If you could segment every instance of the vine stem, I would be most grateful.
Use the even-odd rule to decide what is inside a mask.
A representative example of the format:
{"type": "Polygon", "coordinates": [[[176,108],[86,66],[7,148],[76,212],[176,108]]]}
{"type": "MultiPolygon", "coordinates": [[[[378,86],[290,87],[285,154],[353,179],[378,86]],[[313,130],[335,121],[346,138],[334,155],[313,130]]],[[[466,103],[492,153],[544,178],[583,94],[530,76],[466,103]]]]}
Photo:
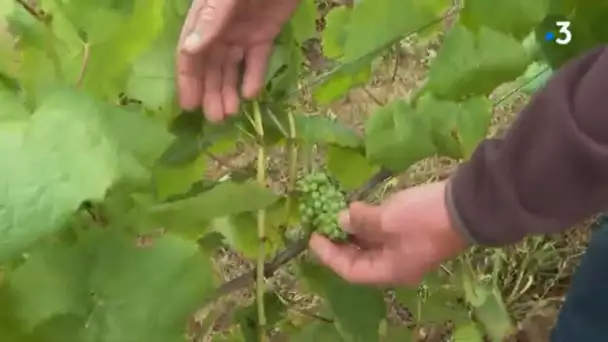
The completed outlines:
{"type": "Polygon", "coordinates": [[[44,25],[45,31],[45,49],[53,65],[56,76],[59,80],[63,80],[63,72],[60,59],[54,44],[56,39],[51,23],[51,15],[40,10],[33,4],[28,3],[26,0],[16,0],[14,1],[38,21],[44,25]]]}
{"type": "Polygon", "coordinates": [[[288,113],[288,119],[289,131],[287,148],[288,150],[288,186],[287,191],[288,195],[286,199],[286,221],[288,224],[293,204],[293,195],[295,188],[297,177],[298,149],[296,140],[297,136],[294,114],[290,110],[288,113]]]}
{"type": "Polygon", "coordinates": [[[84,48],[82,64],[78,77],[76,84],[77,87],[81,87],[84,80],[84,79],[89,62],[90,56],[90,47],[89,43],[84,43],[84,45],[83,50],[84,48]]]}
{"type": "MultiPolygon", "coordinates": [[[[256,302],[258,318],[258,327],[259,341],[266,341],[265,326],[266,328],[266,319],[264,303],[264,292],[265,276],[264,271],[266,251],[266,238],[265,234],[266,216],[266,210],[262,209],[257,212],[258,247],[259,249],[257,258],[256,277],[256,302]]],[[[266,156],[266,152],[263,139],[264,137],[264,132],[261,113],[259,103],[255,100],[254,105],[253,116],[255,129],[258,137],[257,172],[257,182],[262,186],[266,187],[266,169],[265,164],[266,156]]]]}
{"type": "Polygon", "coordinates": [[[36,19],[43,23],[45,23],[45,18],[44,14],[38,11],[35,7],[24,0],[15,0],[16,2],[17,3],[21,6],[36,19]]]}

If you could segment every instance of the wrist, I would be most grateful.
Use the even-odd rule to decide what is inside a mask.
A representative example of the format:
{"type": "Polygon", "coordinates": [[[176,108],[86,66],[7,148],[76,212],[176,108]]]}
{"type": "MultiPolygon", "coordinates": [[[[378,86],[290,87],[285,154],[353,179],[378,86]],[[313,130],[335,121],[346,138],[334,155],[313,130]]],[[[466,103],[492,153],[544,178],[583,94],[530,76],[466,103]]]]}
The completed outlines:
{"type": "Polygon", "coordinates": [[[443,226],[444,230],[443,234],[447,245],[445,249],[448,254],[445,258],[449,258],[460,254],[471,246],[477,243],[476,242],[464,225],[454,205],[451,189],[451,183],[449,180],[444,183],[444,199],[441,213],[444,222],[443,226]]]}

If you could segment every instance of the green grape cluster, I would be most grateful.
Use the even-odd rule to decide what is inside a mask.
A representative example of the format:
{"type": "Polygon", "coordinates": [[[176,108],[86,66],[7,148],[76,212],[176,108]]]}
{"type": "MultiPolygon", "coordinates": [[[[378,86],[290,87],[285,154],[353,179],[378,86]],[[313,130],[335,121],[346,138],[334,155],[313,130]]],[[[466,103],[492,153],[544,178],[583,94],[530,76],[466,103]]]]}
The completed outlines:
{"type": "Polygon", "coordinates": [[[345,196],[338,187],[326,173],[315,171],[299,179],[297,189],[301,194],[299,208],[303,224],[311,226],[316,231],[335,241],[343,241],[347,238],[347,234],[340,227],[337,220],[339,212],[347,207],[345,196]]]}

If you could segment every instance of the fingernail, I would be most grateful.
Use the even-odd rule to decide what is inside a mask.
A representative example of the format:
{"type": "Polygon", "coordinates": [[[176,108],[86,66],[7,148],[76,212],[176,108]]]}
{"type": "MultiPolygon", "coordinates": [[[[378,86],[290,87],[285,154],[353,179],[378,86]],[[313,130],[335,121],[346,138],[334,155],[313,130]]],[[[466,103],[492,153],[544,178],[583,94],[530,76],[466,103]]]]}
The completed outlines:
{"type": "Polygon", "coordinates": [[[198,31],[194,31],[188,35],[184,42],[184,48],[189,51],[191,51],[191,52],[197,48],[201,41],[201,36],[199,32],[198,31]]]}
{"type": "Polygon", "coordinates": [[[349,211],[345,210],[341,212],[340,212],[338,217],[338,221],[340,225],[343,229],[348,229],[348,227],[350,224],[350,216],[349,211]]]}

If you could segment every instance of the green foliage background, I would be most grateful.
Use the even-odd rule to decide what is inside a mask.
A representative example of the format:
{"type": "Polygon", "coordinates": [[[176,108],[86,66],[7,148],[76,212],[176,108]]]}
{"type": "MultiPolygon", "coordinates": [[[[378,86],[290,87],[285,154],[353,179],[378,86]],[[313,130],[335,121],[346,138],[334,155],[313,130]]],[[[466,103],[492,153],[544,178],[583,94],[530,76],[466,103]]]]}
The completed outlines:
{"type": "MultiPolygon", "coordinates": [[[[326,165],[346,190],[359,189],[382,168],[398,174],[423,159],[437,154],[464,161],[487,134],[493,105],[487,97],[496,87],[521,77],[536,81],[525,88],[532,92],[550,76],[551,70],[608,39],[608,1],[465,0],[451,16],[456,18],[428,72],[426,83],[412,99],[398,99],[369,116],[363,136],[331,119],[299,113],[292,100],[307,73],[301,44],[316,36],[317,7],[312,0],[304,0],[276,43],[265,92],[258,102],[244,104],[241,116],[218,126],[205,122],[200,114],[181,112],[175,102],[174,57],[178,33],[189,5],[188,0],[42,0],[29,12],[21,1],[0,0],[0,13],[7,25],[0,37],[0,276],[0,335],[2,342],[86,342],[185,341],[187,319],[222,288],[209,258],[217,249],[226,246],[261,262],[294,243],[284,236],[285,226],[298,226],[299,216],[292,208],[299,198],[290,191],[274,193],[260,181],[261,169],[234,174],[227,182],[202,178],[211,152],[228,155],[241,142],[268,147],[281,144],[304,151],[314,144],[329,148],[326,165]],[[556,30],[555,20],[570,20],[574,38],[564,47],[542,40],[547,30],[556,30]],[[262,127],[251,122],[252,115],[262,119],[262,127]],[[260,249],[260,213],[264,238],[260,249]],[[142,236],[153,241],[141,245],[142,236]]],[[[439,21],[452,6],[448,0],[360,0],[352,7],[336,7],[330,11],[320,36],[325,56],[332,60],[334,68],[311,83],[317,103],[327,104],[370,78],[373,60],[407,35],[431,37],[440,33],[439,21]]],[[[293,259],[303,286],[326,299],[323,312],[332,322],[314,321],[303,325],[289,321],[286,306],[271,293],[264,296],[266,327],[292,331],[290,341],[406,341],[412,339],[412,329],[388,324],[381,290],[348,284],[328,270],[305,259],[293,259]]],[[[397,299],[412,310],[418,325],[449,320],[455,324],[455,341],[481,341],[482,333],[499,342],[514,329],[494,283],[475,283],[465,261],[457,274],[431,273],[420,290],[396,289],[397,299]]],[[[259,309],[244,308],[238,321],[241,333],[226,337],[229,341],[259,341],[260,335],[250,331],[259,317],[259,309]]]]}

